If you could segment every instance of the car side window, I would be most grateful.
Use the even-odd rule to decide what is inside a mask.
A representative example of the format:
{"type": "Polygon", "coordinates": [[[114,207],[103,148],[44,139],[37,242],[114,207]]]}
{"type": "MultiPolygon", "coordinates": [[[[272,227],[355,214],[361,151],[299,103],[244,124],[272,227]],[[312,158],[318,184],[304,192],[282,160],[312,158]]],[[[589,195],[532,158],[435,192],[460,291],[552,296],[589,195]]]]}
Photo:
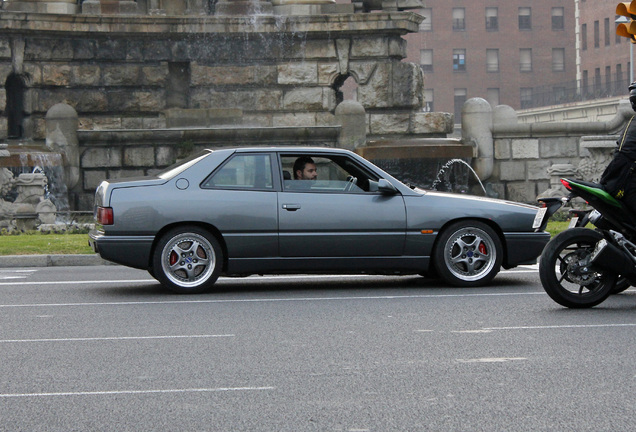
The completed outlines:
{"type": "Polygon", "coordinates": [[[225,188],[236,189],[259,190],[273,189],[272,171],[270,154],[237,154],[222,166],[211,174],[201,185],[204,188],[225,188]]]}
{"type": "Polygon", "coordinates": [[[331,192],[336,193],[363,193],[372,191],[369,187],[370,181],[378,179],[344,156],[310,155],[281,155],[281,162],[283,181],[283,186],[285,191],[331,192]]]}

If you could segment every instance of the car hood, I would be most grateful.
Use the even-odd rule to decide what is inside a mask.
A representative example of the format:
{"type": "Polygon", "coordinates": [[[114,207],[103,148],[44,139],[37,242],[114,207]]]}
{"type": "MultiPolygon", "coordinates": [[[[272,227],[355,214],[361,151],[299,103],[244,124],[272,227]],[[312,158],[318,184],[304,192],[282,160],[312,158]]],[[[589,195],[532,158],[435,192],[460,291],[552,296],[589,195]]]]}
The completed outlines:
{"type": "Polygon", "coordinates": [[[495,198],[453,193],[449,192],[444,192],[425,190],[426,191],[419,190],[422,195],[442,197],[446,199],[454,199],[463,202],[466,200],[477,202],[488,203],[494,205],[514,206],[517,207],[537,210],[538,206],[508,200],[504,200],[495,198]]]}

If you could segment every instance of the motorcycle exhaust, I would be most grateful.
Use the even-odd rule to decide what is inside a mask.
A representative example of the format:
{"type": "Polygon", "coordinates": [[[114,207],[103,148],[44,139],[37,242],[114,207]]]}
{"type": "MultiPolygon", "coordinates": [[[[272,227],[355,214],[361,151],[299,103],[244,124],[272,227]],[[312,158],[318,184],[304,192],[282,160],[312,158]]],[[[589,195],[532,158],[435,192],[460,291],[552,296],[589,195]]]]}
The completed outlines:
{"type": "Polygon", "coordinates": [[[632,276],[636,273],[634,263],[627,255],[627,253],[604,239],[601,239],[596,245],[595,249],[590,257],[590,264],[604,270],[625,276],[632,276]]]}

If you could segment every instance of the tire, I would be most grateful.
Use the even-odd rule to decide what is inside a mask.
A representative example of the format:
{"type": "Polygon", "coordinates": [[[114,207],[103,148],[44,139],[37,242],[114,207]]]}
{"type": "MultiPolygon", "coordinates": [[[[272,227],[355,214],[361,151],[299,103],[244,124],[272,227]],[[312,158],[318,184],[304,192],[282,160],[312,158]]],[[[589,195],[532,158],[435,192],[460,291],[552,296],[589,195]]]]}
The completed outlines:
{"type": "Polygon", "coordinates": [[[204,229],[193,226],[185,226],[172,229],[163,235],[156,246],[153,258],[153,271],[155,278],[171,291],[182,294],[193,294],[203,292],[211,288],[218,278],[223,264],[223,253],[219,243],[214,236],[204,229]]]}
{"type": "Polygon", "coordinates": [[[434,262],[438,275],[449,284],[460,287],[468,287],[481,286],[490,282],[499,272],[503,258],[503,248],[500,238],[493,229],[484,223],[476,221],[461,221],[451,225],[441,233],[434,249],[434,262]]]}
{"type": "Polygon", "coordinates": [[[588,308],[600,304],[611,294],[617,280],[617,275],[580,264],[581,260],[585,258],[591,254],[597,242],[603,238],[599,232],[584,228],[572,228],[557,235],[546,246],[540,258],[539,267],[540,280],[546,293],[557,303],[568,308],[588,308]]]}
{"type": "Polygon", "coordinates": [[[618,294],[628,289],[631,285],[631,283],[626,278],[619,276],[617,279],[615,284],[611,292],[611,294],[618,294]]]}

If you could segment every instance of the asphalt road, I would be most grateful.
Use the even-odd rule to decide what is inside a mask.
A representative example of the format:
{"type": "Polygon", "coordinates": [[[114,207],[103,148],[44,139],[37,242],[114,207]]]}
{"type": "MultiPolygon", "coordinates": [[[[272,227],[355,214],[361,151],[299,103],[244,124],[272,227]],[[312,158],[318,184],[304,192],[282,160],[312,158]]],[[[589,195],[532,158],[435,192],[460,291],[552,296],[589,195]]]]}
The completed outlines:
{"type": "Polygon", "coordinates": [[[540,287],[536,267],[501,273],[490,288],[460,289],[416,277],[329,276],[317,277],[258,277],[219,280],[218,292],[195,296],[180,296],[167,293],[144,272],[113,266],[0,269],[0,431],[630,431],[634,429],[635,379],[636,290],[631,289],[590,310],[567,310],[553,303],[540,287]]]}

